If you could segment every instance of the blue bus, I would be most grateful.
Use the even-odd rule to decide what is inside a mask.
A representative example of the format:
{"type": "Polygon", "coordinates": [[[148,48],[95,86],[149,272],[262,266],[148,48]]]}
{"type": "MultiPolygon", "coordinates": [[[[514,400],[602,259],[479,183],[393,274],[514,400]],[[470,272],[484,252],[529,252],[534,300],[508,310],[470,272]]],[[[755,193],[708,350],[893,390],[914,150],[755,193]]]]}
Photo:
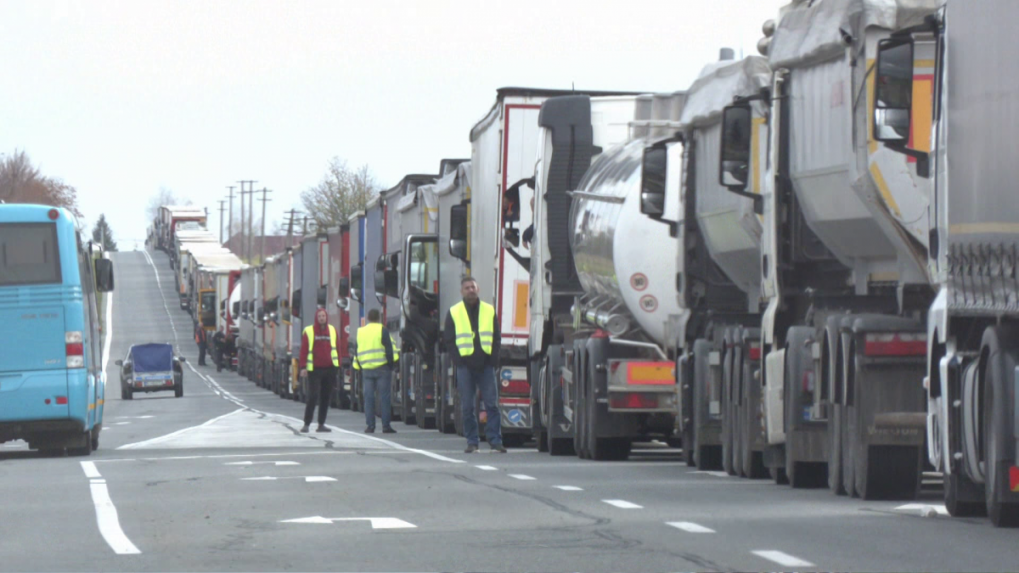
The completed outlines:
{"type": "Polygon", "coordinates": [[[97,293],[113,291],[113,261],[96,256],[96,249],[78,234],[75,217],[66,209],[26,204],[0,204],[0,443],[20,439],[46,454],[89,455],[97,446],[102,425],[105,379],[103,368],[97,293]]]}

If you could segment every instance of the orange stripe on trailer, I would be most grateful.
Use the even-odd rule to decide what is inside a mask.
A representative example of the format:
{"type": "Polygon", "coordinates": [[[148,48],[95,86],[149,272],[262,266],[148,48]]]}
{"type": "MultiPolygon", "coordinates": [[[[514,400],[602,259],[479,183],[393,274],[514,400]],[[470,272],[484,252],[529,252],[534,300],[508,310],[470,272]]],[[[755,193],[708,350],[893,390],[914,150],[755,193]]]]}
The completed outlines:
{"type": "Polygon", "coordinates": [[[675,383],[673,367],[673,364],[669,362],[652,362],[650,363],[627,363],[627,384],[654,385],[670,385],[675,383]]]}
{"type": "Polygon", "coordinates": [[[528,328],[529,310],[529,283],[526,281],[515,281],[514,288],[514,306],[513,325],[514,329],[524,329],[528,328]]]}
{"type": "Polygon", "coordinates": [[[1009,469],[1010,487],[1011,492],[1019,492],[1019,467],[1014,466],[1009,469]]]}

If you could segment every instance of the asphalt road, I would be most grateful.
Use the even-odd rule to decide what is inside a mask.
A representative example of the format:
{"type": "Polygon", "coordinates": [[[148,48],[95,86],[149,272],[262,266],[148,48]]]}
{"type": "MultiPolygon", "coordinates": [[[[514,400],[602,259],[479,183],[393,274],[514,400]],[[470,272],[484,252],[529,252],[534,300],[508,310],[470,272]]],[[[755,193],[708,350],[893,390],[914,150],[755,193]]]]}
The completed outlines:
{"type": "Polygon", "coordinates": [[[363,415],[334,409],[329,415],[330,434],[298,434],[303,405],[281,399],[234,374],[198,366],[190,317],[177,306],[167,258],[161,253],[128,252],[114,255],[117,289],[113,296],[110,372],[100,449],[87,458],[43,458],[20,443],[0,445],[0,477],[3,499],[0,515],[0,571],[322,571],[681,571],[698,570],[1015,571],[1019,531],[994,529],[986,520],[943,517],[939,491],[909,507],[905,502],[870,502],[833,496],[825,490],[796,491],[770,483],[694,471],[680,461],[679,451],[651,444],[636,451],[630,461],[613,463],[551,457],[528,448],[464,455],[464,440],[396,423],[398,434],[365,436],[363,415]],[[131,343],[166,341],[178,344],[188,361],[184,398],[174,398],[172,392],[136,396],[133,401],[121,401],[115,359],[123,357],[131,343]]]}

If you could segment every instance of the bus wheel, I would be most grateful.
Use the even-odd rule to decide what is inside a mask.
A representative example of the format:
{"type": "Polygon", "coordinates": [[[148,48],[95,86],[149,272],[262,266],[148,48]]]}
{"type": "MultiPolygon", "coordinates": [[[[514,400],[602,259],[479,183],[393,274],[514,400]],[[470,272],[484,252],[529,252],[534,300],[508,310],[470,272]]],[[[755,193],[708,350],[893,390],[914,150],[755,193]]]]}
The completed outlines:
{"type": "Polygon", "coordinates": [[[66,448],[69,456],[89,456],[92,451],[92,433],[90,430],[86,430],[79,438],[80,445],[66,448]]]}

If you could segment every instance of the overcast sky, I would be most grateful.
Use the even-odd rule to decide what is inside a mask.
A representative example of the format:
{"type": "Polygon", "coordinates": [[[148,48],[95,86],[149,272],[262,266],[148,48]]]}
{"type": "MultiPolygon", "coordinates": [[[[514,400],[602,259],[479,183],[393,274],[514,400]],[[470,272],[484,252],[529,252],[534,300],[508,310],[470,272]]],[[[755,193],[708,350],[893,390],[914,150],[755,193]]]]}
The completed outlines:
{"type": "Polygon", "coordinates": [[[290,1],[0,0],[0,155],[23,149],[42,172],[76,187],[89,228],[105,212],[122,249],[145,237],[145,205],[162,186],[210,210],[210,228],[219,232],[218,202],[239,179],[251,179],[272,191],[267,220],[281,220],[283,211],[300,206],[299,193],[321,180],[331,157],[338,156],[353,166],[367,163],[385,188],[409,173],[435,173],[442,158],[470,157],[469,130],[491,107],[499,86],[668,92],[687,88],[706,63],[716,60],[721,46],[733,47],[738,55],[755,55],[763,21],[774,17],[786,0],[540,1],[290,1]]]}

